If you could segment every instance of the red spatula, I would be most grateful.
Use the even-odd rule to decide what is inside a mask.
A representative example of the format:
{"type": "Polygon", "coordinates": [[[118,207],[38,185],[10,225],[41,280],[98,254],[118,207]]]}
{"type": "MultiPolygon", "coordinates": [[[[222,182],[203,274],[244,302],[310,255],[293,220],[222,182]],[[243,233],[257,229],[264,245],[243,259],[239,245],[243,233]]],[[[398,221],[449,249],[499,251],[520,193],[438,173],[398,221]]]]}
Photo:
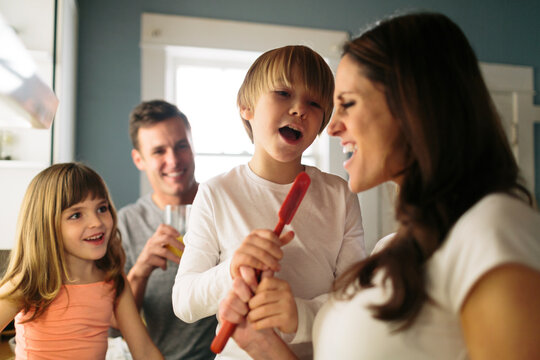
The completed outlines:
{"type": "MultiPolygon", "coordinates": [[[[301,172],[297,176],[278,213],[279,220],[273,232],[278,236],[280,235],[285,225],[290,223],[304,196],[310,184],[311,180],[307,173],[301,172]]],[[[225,346],[229,338],[233,333],[237,325],[226,321],[225,321],[211,344],[211,350],[216,354],[220,353],[225,346]]]]}

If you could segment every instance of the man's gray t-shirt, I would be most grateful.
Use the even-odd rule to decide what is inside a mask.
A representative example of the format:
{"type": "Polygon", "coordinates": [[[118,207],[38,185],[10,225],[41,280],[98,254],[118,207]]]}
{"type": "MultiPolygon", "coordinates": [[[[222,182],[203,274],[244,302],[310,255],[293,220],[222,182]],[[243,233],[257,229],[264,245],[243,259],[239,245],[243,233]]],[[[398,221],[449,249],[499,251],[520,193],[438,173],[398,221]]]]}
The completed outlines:
{"type": "MultiPolygon", "coordinates": [[[[166,272],[157,267],[150,275],[145,292],[142,308],[150,337],[167,360],[208,359],[213,359],[215,355],[210,351],[210,345],[215,335],[217,320],[215,316],[208,317],[191,324],[185,323],[175,316],[172,306],[172,291],[178,267],[176,263],[168,260],[166,272]]],[[[162,210],[152,201],[150,193],[138,199],[136,203],[128,205],[118,211],[118,227],[121,233],[123,246],[126,254],[126,263],[125,270],[127,274],[142,251],[147,241],[154,233],[163,220],[162,210]]]]}

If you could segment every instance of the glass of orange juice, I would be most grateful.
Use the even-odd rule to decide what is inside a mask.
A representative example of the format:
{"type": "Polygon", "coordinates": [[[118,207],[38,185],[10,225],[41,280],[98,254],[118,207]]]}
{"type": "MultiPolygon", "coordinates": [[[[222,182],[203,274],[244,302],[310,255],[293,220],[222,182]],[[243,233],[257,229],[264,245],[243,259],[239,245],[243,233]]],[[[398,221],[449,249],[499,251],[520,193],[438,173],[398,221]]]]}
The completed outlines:
{"type": "MultiPolygon", "coordinates": [[[[187,233],[189,213],[191,209],[191,205],[166,205],[164,211],[164,223],[173,227],[181,234],[177,239],[177,240],[183,243],[183,236],[187,233]]],[[[169,245],[166,247],[175,254],[181,258],[183,251],[169,245]]]]}

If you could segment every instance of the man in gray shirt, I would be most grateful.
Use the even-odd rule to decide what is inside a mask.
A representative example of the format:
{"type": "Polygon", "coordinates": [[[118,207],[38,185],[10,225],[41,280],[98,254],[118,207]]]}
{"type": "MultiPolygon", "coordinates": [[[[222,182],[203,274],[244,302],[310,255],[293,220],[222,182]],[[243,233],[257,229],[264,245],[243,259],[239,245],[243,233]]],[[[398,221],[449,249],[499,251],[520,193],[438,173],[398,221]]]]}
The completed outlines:
{"type": "Polygon", "coordinates": [[[171,250],[167,249],[167,245],[183,250],[183,244],[176,240],[180,235],[176,229],[163,223],[163,208],[167,205],[192,204],[198,188],[194,175],[195,166],[190,125],[186,116],[175,106],[160,99],[139,104],[130,115],[130,136],[133,144],[132,159],[139,170],[145,172],[152,188],[152,193],[142,196],[136,203],[125,206],[118,213],[118,224],[126,254],[126,266],[127,278],[134,295],[138,309],[142,308],[150,336],[167,360],[190,359],[211,359],[215,356],[210,350],[210,344],[214,337],[217,321],[214,315],[191,324],[185,323],[174,315],[172,307],[172,289],[180,260],[171,250]]]}

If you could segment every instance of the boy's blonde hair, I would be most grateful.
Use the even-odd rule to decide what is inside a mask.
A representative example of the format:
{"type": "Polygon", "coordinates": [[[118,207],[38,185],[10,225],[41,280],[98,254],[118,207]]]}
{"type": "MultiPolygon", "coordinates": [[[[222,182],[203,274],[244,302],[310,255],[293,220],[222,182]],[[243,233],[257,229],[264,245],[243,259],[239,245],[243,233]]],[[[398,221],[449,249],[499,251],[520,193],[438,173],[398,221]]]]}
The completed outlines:
{"type": "MultiPolygon", "coordinates": [[[[249,69],[239,90],[237,98],[237,104],[241,113],[243,108],[253,110],[261,94],[272,88],[282,85],[291,86],[293,78],[293,71],[297,70],[304,87],[310,94],[316,98],[323,110],[323,119],[319,133],[320,134],[329,122],[333,108],[334,78],[332,72],[325,60],[317,53],[308,47],[300,45],[287,46],[271,50],[264,53],[256,59],[249,69]]],[[[253,143],[253,135],[250,122],[242,117],[244,127],[253,143]]]]}
{"type": "Polygon", "coordinates": [[[104,257],[96,261],[96,266],[106,273],[105,281],[114,281],[116,297],[123,291],[124,285],[123,270],[125,257],[121,244],[120,234],[117,228],[117,215],[105,183],[95,171],[80,163],[65,163],[50,166],[35,176],[28,187],[22,203],[17,224],[16,243],[10,255],[10,261],[5,275],[0,282],[0,286],[10,281],[14,284],[13,291],[3,295],[22,305],[23,312],[33,311],[30,321],[41,315],[57,295],[65,279],[69,279],[64,251],[61,227],[61,215],[64,210],[84,200],[88,197],[107,199],[113,222],[113,226],[106,253],[104,257]]]}

